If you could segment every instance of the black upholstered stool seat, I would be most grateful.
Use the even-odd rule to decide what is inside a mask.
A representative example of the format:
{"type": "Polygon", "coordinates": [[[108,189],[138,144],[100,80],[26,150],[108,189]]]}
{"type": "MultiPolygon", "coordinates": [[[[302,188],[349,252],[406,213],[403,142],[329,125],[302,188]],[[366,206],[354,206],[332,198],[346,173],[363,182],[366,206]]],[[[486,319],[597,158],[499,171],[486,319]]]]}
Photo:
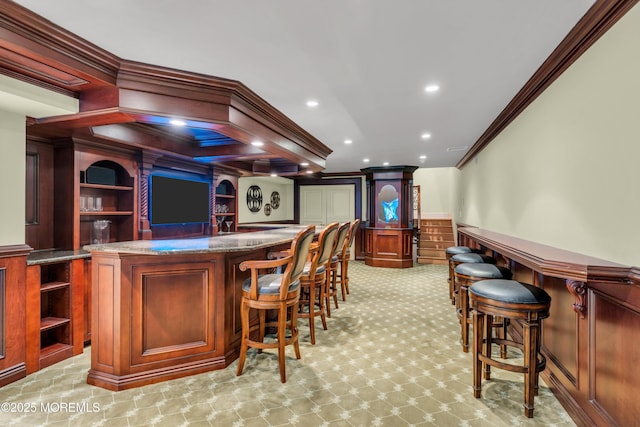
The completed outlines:
{"type": "Polygon", "coordinates": [[[456,310],[460,308],[460,304],[458,296],[459,288],[455,281],[455,267],[463,263],[481,263],[496,264],[496,258],[487,255],[476,253],[462,253],[460,254],[452,255],[449,260],[449,270],[451,279],[450,286],[450,297],[452,300],[452,304],[456,306],[456,310]]]}
{"type": "Polygon", "coordinates": [[[492,264],[486,263],[464,263],[456,266],[454,272],[477,278],[488,279],[510,279],[512,275],[509,269],[492,264]]]}
{"type": "Polygon", "coordinates": [[[474,396],[478,399],[481,395],[483,364],[485,379],[490,379],[490,366],[515,372],[524,373],[525,378],[524,405],[524,415],[533,418],[534,404],[534,397],[537,393],[539,372],[545,369],[546,360],[540,352],[541,321],[549,316],[551,297],[541,288],[513,280],[499,279],[477,281],[468,288],[470,306],[473,311],[473,382],[474,396]],[[522,325],[522,343],[504,338],[494,338],[492,324],[494,316],[518,320],[522,325]],[[492,358],[491,348],[493,343],[521,348],[524,360],[522,365],[508,364],[492,358]]]}
{"type": "Polygon", "coordinates": [[[496,260],[494,257],[487,255],[475,253],[462,253],[451,256],[451,260],[458,264],[463,263],[486,263],[495,264],[496,260]]]}
{"type": "Polygon", "coordinates": [[[531,285],[526,284],[513,280],[484,280],[475,284],[470,290],[477,298],[488,298],[502,303],[521,304],[548,305],[551,301],[551,297],[541,288],[531,285]]]}
{"type": "Polygon", "coordinates": [[[446,254],[450,255],[454,255],[464,253],[471,253],[472,249],[466,246],[451,246],[446,249],[446,254]]]}
{"type": "MultiPolygon", "coordinates": [[[[512,274],[509,269],[492,264],[484,263],[463,263],[456,266],[454,270],[454,278],[457,290],[458,308],[458,316],[460,320],[461,328],[461,342],[463,352],[469,352],[469,326],[472,322],[467,289],[473,284],[481,280],[490,279],[511,279],[512,274]]],[[[498,335],[505,339],[508,320],[498,317],[494,319],[492,327],[499,328],[498,335]]],[[[506,359],[506,346],[501,345],[501,357],[506,359]]]]}

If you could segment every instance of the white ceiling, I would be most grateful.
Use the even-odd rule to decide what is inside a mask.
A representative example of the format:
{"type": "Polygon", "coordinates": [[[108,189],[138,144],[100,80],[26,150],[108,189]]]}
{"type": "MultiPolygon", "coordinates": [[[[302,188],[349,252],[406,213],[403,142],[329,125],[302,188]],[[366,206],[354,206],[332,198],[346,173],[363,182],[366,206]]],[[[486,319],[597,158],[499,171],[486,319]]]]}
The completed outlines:
{"type": "Polygon", "coordinates": [[[430,167],[454,166],[466,151],[447,151],[454,147],[470,148],[588,9],[593,0],[291,0],[181,0],[56,0],[17,0],[18,3],[121,58],[239,80],[334,151],[327,160],[326,172],[350,172],[384,163],[430,167]],[[434,82],[442,88],[436,94],[426,94],[424,87],[434,82]],[[308,99],[316,99],[320,105],[313,109],[304,105],[308,99]],[[424,131],[433,135],[428,141],[420,138],[424,131]],[[419,155],[428,155],[427,161],[419,161],[419,155]],[[353,141],[352,145],[344,145],[345,138],[353,141]],[[371,163],[362,163],[367,156],[371,163]]]}

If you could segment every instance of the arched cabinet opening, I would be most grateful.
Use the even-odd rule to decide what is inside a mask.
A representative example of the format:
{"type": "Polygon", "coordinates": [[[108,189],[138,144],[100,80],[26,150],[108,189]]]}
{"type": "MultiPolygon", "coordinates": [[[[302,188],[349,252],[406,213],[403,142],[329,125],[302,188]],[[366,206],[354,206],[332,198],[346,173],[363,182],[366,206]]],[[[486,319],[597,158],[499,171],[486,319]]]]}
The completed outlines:
{"type": "Polygon", "coordinates": [[[80,195],[78,205],[80,224],[79,236],[81,246],[88,244],[98,244],[119,241],[135,240],[135,174],[131,174],[120,164],[111,160],[99,160],[87,165],[80,173],[80,195]]]}
{"type": "Polygon", "coordinates": [[[235,232],[237,228],[237,179],[233,177],[219,176],[216,181],[214,205],[213,210],[214,223],[213,224],[217,234],[224,233],[235,232]]]}

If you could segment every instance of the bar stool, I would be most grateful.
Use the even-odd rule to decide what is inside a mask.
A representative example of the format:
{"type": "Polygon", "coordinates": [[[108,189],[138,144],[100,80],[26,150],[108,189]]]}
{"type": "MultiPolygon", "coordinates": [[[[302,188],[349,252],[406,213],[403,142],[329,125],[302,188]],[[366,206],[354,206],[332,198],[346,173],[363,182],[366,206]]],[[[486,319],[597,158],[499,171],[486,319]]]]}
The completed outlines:
{"type": "MultiPolygon", "coordinates": [[[[458,290],[459,304],[458,315],[461,325],[461,340],[462,348],[465,353],[469,351],[469,326],[472,322],[471,312],[469,308],[468,289],[475,282],[488,279],[512,279],[512,272],[506,268],[487,263],[464,263],[456,266],[454,272],[454,279],[458,290]]],[[[506,330],[508,323],[507,319],[495,318],[492,327],[499,328],[501,338],[506,338],[506,330]]],[[[501,358],[506,358],[506,346],[501,345],[501,358]]]]}
{"type": "Polygon", "coordinates": [[[274,260],[251,260],[242,262],[239,266],[240,271],[251,270],[251,276],[243,282],[240,310],[242,334],[238,366],[236,375],[241,376],[245,362],[247,353],[249,347],[257,348],[259,353],[264,349],[272,349],[277,348],[281,383],[286,383],[285,364],[285,346],[293,344],[296,358],[301,359],[298,338],[297,315],[300,293],[300,277],[303,271],[315,233],[315,226],[311,225],[298,233],[293,241],[287,257],[274,260]],[[276,342],[265,342],[265,326],[277,326],[276,342]],[[257,311],[259,321],[257,325],[251,326],[249,313],[252,309],[257,311]],[[267,321],[266,311],[276,311],[277,319],[271,323],[267,321]],[[278,274],[270,273],[271,269],[285,267],[284,273],[278,274]],[[252,334],[254,328],[258,330],[257,339],[252,334]],[[288,329],[289,335],[285,335],[288,329]]]}
{"type": "Polygon", "coordinates": [[[328,278],[327,272],[331,259],[331,254],[337,234],[339,226],[339,222],[333,222],[325,227],[319,234],[317,243],[313,244],[310,249],[311,259],[305,266],[302,274],[299,279],[301,289],[300,294],[298,318],[307,318],[309,323],[311,344],[315,344],[315,317],[320,316],[322,323],[323,329],[327,331],[326,312],[325,305],[327,290],[327,284],[328,278]]]}
{"type": "Polygon", "coordinates": [[[338,270],[340,263],[339,254],[343,253],[343,248],[347,239],[350,226],[350,222],[345,222],[339,226],[337,237],[335,240],[328,272],[326,300],[325,304],[327,317],[331,318],[331,298],[333,298],[336,310],[339,308],[338,301],[338,295],[337,284],[339,275],[338,270]]]}
{"type": "Polygon", "coordinates": [[[482,377],[482,365],[484,364],[485,379],[490,379],[490,366],[514,372],[524,373],[524,414],[529,418],[533,417],[534,405],[534,397],[537,393],[539,372],[546,368],[546,358],[540,353],[541,321],[549,316],[551,297],[541,288],[512,280],[492,279],[479,281],[470,286],[468,290],[471,308],[473,309],[473,381],[474,397],[481,398],[482,377]],[[490,325],[494,316],[519,320],[522,324],[522,343],[501,338],[494,338],[490,325]],[[522,365],[508,364],[492,358],[491,350],[493,343],[521,348],[524,359],[522,365]]]}
{"type": "Polygon", "coordinates": [[[342,252],[338,252],[338,257],[340,264],[340,273],[336,276],[338,281],[340,282],[341,288],[342,300],[346,302],[346,295],[349,294],[349,279],[348,270],[350,255],[350,248],[355,238],[356,233],[361,220],[359,219],[354,219],[351,223],[343,248],[342,252]]]}
{"type": "Polygon", "coordinates": [[[456,310],[460,309],[458,296],[459,288],[455,281],[455,268],[459,265],[465,263],[481,263],[496,264],[497,260],[493,257],[486,255],[472,252],[470,253],[466,253],[456,254],[451,257],[449,261],[449,267],[451,274],[451,282],[453,297],[452,303],[456,306],[456,310]]]}
{"type": "Polygon", "coordinates": [[[449,294],[452,304],[454,304],[454,272],[450,262],[450,258],[455,255],[465,253],[471,253],[472,251],[470,247],[464,246],[453,246],[446,249],[446,258],[449,269],[448,284],[449,282],[449,294]]]}

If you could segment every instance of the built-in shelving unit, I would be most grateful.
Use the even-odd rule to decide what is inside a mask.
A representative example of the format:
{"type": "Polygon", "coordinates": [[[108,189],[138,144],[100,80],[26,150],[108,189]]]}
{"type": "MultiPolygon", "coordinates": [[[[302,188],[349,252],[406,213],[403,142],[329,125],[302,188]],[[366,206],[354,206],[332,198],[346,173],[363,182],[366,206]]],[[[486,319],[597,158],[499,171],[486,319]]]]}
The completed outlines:
{"type": "Polygon", "coordinates": [[[31,356],[37,364],[34,369],[41,369],[73,355],[73,348],[71,294],[71,278],[69,262],[58,262],[46,264],[30,266],[38,283],[33,283],[34,287],[39,285],[39,292],[36,296],[40,303],[40,310],[32,314],[38,313],[40,317],[32,322],[39,325],[37,343],[33,342],[34,352],[31,356]]]}
{"type": "Polygon", "coordinates": [[[104,241],[96,240],[96,221],[104,221],[105,227],[109,229],[109,242],[131,240],[136,238],[135,231],[135,191],[134,187],[135,179],[122,165],[115,161],[109,160],[99,160],[91,164],[87,164],[85,169],[80,171],[80,178],[79,189],[80,199],[77,208],[79,213],[80,225],[79,233],[80,246],[95,243],[104,243],[104,241]],[[89,170],[96,167],[106,171],[110,171],[111,182],[107,184],[103,183],[88,182],[91,178],[89,170]]]}
{"type": "MultiPolygon", "coordinates": [[[[47,256],[40,260],[37,256],[27,264],[26,307],[26,373],[31,373],[82,352],[86,330],[83,317],[85,308],[83,304],[87,275],[85,258],[63,259],[47,256]]],[[[46,255],[55,251],[45,251],[46,255]]]]}
{"type": "Polygon", "coordinates": [[[216,225],[218,233],[233,232],[237,230],[237,182],[235,178],[222,176],[216,182],[213,216],[216,221],[216,225]]]}

